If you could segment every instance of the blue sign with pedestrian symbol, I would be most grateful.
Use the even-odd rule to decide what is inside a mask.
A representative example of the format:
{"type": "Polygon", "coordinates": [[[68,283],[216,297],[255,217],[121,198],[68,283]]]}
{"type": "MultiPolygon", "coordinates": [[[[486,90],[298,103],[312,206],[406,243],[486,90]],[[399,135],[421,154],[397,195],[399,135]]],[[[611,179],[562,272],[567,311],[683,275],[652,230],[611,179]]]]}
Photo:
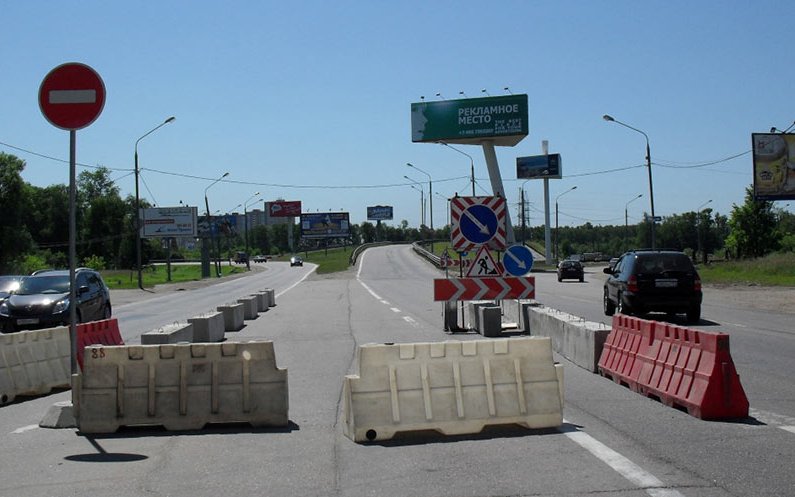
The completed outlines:
{"type": "Polygon", "coordinates": [[[511,275],[520,277],[526,275],[531,271],[533,264],[533,256],[531,251],[528,247],[518,244],[507,248],[504,254],[503,263],[505,271],[511,275]]]}
{"type": "Polygon", "coordinates": [[[484,244],[493,238],[497,231],[499,223],[495,213],[491,208],[478,204],[466,208],[463,212],[459,223],[461,234],[470,242],[474,244],[484,244]]]}

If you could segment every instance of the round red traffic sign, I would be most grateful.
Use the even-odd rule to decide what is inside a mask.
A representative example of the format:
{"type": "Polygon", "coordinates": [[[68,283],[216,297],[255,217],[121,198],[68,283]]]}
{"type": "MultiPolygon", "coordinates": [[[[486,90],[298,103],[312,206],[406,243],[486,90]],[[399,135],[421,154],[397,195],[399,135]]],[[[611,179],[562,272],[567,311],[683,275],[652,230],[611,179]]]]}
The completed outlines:
{"type": "Polygon", "coordinates": [[[75,130],[83,128],[94,122],[103,110],[105,99],[105,86],[99,75],[90,67],[81,63],[67,63],[59,66],[50,71],[41,83],[38,96],[40,109],[47,120],[53,125],[59,128],[69,130],[75,130]]]}

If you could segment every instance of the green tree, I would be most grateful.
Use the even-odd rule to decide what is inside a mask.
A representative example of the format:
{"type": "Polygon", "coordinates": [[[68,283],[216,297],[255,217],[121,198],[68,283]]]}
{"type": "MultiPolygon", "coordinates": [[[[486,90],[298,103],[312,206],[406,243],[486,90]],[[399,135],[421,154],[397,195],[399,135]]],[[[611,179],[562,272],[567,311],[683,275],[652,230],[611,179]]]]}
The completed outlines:
{"type": "Polygon", "coordinates": [[[32,240],[24,221],[24,215],[28,204],[25,194],[25,184],[20,174],[24,170],[25,162],[14,156],[0,152],[0,212],[4,221],[0,225],[0,271],[7,272],[13,268],[13,261],[17,258],[22,256],[32,248],[32,240]]]}
{"type": "Polygon", "coordinates": [[[754,199],[752,186],[748,186],[746,190],[745,203],[740,206],[733,204],[732,212],[728,224],[730,228],[730,233],[726,242],[727,248],[738,258],[751,258],[760,257],[779,249],[781,235],[777,225],[777,218],[773,208],[773,203],[769,201],[758,201],[754,199]]]}

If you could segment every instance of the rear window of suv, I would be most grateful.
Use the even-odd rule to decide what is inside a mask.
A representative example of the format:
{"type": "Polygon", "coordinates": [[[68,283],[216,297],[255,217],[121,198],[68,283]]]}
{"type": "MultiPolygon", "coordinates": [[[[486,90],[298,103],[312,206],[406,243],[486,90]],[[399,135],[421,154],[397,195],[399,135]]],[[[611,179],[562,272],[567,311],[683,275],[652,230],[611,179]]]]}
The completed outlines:
{"type": "Polygon", "coordinates": [[[659,253],[655,254],[647,254],[639,255],[637,259],[637,272],[642,273],[688,272],[694,269],[693,265],[689,258],[684,254],[672,254],[659,253]]]}

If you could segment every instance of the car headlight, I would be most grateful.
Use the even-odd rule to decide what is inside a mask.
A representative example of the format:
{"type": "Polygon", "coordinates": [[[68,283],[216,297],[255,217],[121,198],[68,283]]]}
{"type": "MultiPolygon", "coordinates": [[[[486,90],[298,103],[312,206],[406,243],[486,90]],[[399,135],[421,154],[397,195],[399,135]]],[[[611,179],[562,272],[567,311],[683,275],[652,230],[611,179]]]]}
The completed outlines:
{"type": "Polygon", "coordinates": [[[59,301],[54,304],[53,309],[53,314],[56,314],[64,312],[69,308],[69,298],[65,298],[65,299],[59,301]]]}
{"type": "Polygon", "coordinates": [[[3,301],[2,305],[1,303],[0,306],[0,315],[5,316],[9,316],[8,307],[7,301],[3,301]]]}

